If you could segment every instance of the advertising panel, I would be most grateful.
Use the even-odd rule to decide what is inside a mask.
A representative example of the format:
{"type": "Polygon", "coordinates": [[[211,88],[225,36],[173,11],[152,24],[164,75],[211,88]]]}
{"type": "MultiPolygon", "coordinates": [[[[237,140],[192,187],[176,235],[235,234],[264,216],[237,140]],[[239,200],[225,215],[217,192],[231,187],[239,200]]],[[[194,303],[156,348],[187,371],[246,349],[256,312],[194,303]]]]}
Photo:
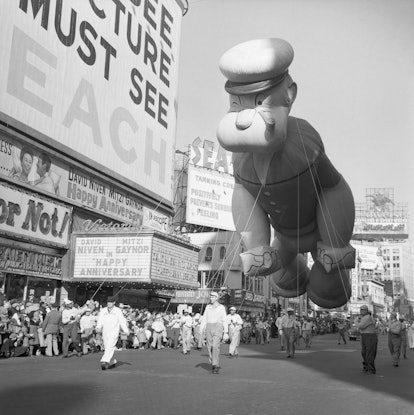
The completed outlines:
{"type": "Polygon", "coordinates": [[[27,240],[39,242],[54,246],[64,247],[68,247],[70,222],[72,218],[72,209],[63,205],[58,204],[31,194],[0,183],[0,234],[27,240]]]}
{"type": "Polygon", "coordinates": [[[129,235],[115,236],[83,236],[74,235],[75,245],[73,253],[74,260],[73,273],[73,278],[77,280],[118,280],[150,283],[151,252],[152,237],[148,235],[137,236],[129,235]]]}
{"type": "Polygon", "coordinates": [[[189,165],[188,170],[187,204],[186,209],[186,220],[188,223],[226,230],[233,231],[235,230],[232,214],[231,204],[234,185],[234,177],[228,174],[222,173],[212,170],[189,165]]]}
{"type": "Polygon", "coordinates": [[[391,237],[408,238],[409,231],[408,226],[408,204],[394,201],[394,188],[368,188],[366,191],[366,198],[365,203],[355,203],[356,212],[354,230],[354,235],[357,239],[362,239],[365,235],[370,235],[380,237],[391,237]],[[362,238],[358,238],[359,234],[364,236],[362,238]]]}
{"type": "Polygon", "coordinates": [[[48,193],[68,203],[80,205],[94,210],[106,216],[128,223],[143,223],[143,205],[136,197],[109,183],[74,166],[55,159],[49,154],[31,145],[24,144],[13,138],[8,137],[0,132],[0,175],[19,182],[23,182],[27,186],[32,187],[34,191],[40,191],[48,193]]]}
{"type": "Polygon", "coordinates": [[[227,151],[216,143],[208,140],[201,140],[198,136],[190,146],[190,156],[189,161],[192,165],[209,169],[224,173],[233,175],[232,153],[227,151]]]}
{"type": "Polygon", "coordinates": [[[385,271],[385,263],[383,258],[381,255],[381,249],[378,247],[365,245],[353,244],[353,246],[356,250],[356,257],[360,264],[360,269],[372,270],[385,271]]]}
{"type": "Polygon", "coordinates": [[[177,1],[167,0],[150,0],[137,2],[125,0],[95,2],[82,0],[58,1],[44,0],[2,1],[0,18],[0,119],[6,123],[26,132],[67,154],[81,157],[82,161],[104,169],[120,180],[140,188],[148,194],[155,195],[172,204],[172,162],[175,141],[179,50],[182,10],[177,1]]]}
{"type": "Polygon", "coordinates": [[[211,289],[200,289],[194,290],[176,290],[174,298],[170,299],[172,303],[195,304],[208,304],[210,301],[210,297],[211,289]]]}
{"type": "Polygon", "coordinates": [[[25,275],[38,276],[44,277],[46,275],[53,278],[61,279],[62,275],[62,257],[54,255],[41,253],[10,247],[0,245],[0,269],[5,272],[18,273],[24,273],[25,275]]]}
{"type": "Polygon", "coordinates": [[[154,238],[152,248],[151,281],[166,284],[173,285],[178,283],[183,286],[198,287],[198,250],[187,248],[181,245],[176,245],[165,239],[154,238]]]}
{"type": "Polygon", "coordinates": [[[73,234],[73,279],[80,281],[100,281],[105,280],[114,281],[150,283],[173,286],[193,288],[198,286],[197,276],[198,266],[198,248],[180,241],[176,241],[164,235],[144,232],[140,233],[105,235],[79,235],[73,234]]]}

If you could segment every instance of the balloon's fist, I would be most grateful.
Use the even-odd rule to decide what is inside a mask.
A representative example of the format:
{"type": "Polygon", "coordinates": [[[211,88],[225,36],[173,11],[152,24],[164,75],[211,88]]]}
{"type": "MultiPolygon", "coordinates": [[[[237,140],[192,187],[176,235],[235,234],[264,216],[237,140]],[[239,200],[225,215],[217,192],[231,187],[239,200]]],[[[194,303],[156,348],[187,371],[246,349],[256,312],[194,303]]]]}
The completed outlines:
{"type": "Polygon", "coordinates": [[[241,257],[243,269],[244,274],[250,276],[263,276],[268,275],[280,269],[282,265],[278,251],[274,248],[270,246],[260,246],[262,247],[257,247],[249,251],[245,252],[240,255],[241,257]]]}

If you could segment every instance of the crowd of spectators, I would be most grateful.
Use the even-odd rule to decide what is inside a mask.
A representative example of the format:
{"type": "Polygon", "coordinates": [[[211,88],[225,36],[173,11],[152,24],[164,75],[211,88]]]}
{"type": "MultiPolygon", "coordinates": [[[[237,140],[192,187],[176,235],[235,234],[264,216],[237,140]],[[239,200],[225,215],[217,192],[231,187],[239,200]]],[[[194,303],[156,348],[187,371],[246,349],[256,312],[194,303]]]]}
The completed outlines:
{"type": "MultiPolygon", "coordinates": [[[[62,305],[53,304],[30,297],[25,301],[0,299],[0,357],[5,358],[11,357],[43,355],[47,357],[62,355],[64,349],[63,342],[69,341],[69,352],[77,354],[79,357],[85,354],[103,351],[103,343],[100,333],[95,330],[100,307],[98,302],[90,300],[81,307],[68,300],[64,300],[62,305]],[[69,314],[71,324],[75,323],[76,330],[70,333],[68,341],[64,339],[64,327],[69,314]],[[56,315],[54,319],[50,318],[52,314],[56,315]]],[[[187,312],[192,319],[192,346],[199,350],[205,343],[200,330],[201,314],[187,311],[183,313],[168,311],[164,312],[133,308],[128,305],[119,304],[129,325],[130,335],[121,334],[118,343],[119,349],[156,349],[171,348],[178,349],[182,344],[181,334],[184,315],[188,318],[187,312]]],[[[276,323],[276,316],[267,316],[259,314],[240,313],[244,323],[241,332],[241,342],[247,344],[252,343],[263,345],[270,342],[270,338],[276,338],[280,335],[276,323]]],[[[338,321],[327,318],[297,318],[297,339],[302,338],[302,328],[305,320],[310,324],[312,336],[337,332],[338,321]]]]}

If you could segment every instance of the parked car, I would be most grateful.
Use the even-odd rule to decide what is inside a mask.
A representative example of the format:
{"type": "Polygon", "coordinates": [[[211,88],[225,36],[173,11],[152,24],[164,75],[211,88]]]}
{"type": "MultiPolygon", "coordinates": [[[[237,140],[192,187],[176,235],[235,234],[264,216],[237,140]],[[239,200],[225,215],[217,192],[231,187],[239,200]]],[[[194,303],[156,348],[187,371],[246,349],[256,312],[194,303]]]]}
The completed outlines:
{"type": "Polygon", "coordinates": [[[360,333],[358,330],[355,326],[353,326],[349,328],[348,333],[349,341],[355,341],[360,340],[360,333]]]}

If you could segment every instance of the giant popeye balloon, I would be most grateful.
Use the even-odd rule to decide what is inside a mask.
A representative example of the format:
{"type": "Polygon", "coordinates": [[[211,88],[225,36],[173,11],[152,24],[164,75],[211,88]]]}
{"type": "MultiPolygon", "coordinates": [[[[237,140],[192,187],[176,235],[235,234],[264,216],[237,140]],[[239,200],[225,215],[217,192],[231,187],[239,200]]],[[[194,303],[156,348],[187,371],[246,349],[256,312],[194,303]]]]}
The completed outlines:
{"type": "Polygon", "coordinates": [[[278,294],[287,297],[295,297],[307,292],[310,299],[319,306],[330,308],[339,307],[348,301],[351,291],[349,277],[350,269],[355,265],[355,251],[349,243],[353,230],[355,211],[352,193],[347,183],[328,158],[319,134],[307,121],[289,115],[297,94],[297,86],[287,71],[294,54],[291,44],[281,39],[274,38],[248,41],[235,46],[226,52],[220,60],[220,69],[227,79],[225,87],[230,96],[230,108],[219,124],[217,134],[221,146],[233,153],[235,184],[232,205],[233,217],[237,232],[241,234],[246,251],[240,255],[245,275],[270,276],[273,287],[278,294]],[[314,262],[310,271],[302,253],[311,252],[314,262]],[[271,243],[271,226],[274,230],[274,239],[271,243]]]}

